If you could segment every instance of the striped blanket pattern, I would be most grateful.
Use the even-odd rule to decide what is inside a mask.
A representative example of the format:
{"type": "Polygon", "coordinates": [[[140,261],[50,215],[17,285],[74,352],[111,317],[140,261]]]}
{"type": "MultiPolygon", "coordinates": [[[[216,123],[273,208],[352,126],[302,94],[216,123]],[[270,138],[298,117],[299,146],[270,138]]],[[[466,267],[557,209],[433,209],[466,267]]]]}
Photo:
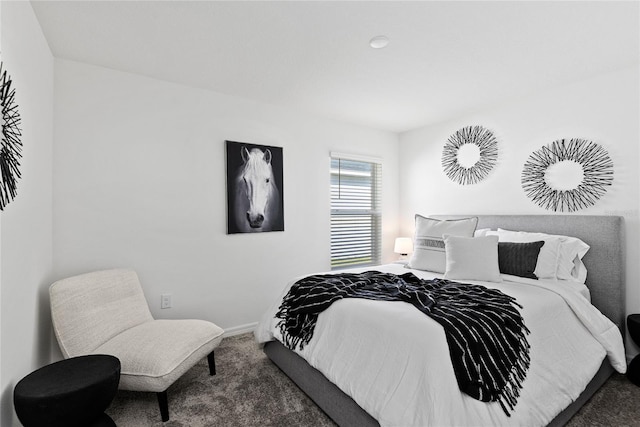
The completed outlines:
{"type": "Polygon", "coordinates": [[[276,315],[285,345],[291,349],[302,348],[311,340],[318,316],[334,302],[346,298],[407,302],[439,323],[444,329],[456,378],[461,391],[476,399],[486,402],[498,402],[508,416],[515,406],[530,363],[529,346],[526,336],[529,332],[519,311],[522,306],[512,297],[497,290],[474,284],[464,284],[443,279],[423,280],[411,273],[399,275],[374,271],[368,271],[363,273],[341,273],[308,276],[294,283],[283,300],[276,315]]]}

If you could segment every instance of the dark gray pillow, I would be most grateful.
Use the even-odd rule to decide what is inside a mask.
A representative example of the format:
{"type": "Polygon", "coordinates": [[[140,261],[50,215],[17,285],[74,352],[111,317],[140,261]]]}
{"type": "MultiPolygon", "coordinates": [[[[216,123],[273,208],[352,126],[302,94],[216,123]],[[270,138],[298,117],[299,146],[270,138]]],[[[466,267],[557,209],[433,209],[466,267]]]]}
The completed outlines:
{"type": "Polygon", "coordinates": [[[544,244],[544,241],[538,241],[534,242],[519,243],[511,242],[498,242],[498,260],[500,273],[505,274],[528,278],[537,279],[537,277],[534,273],[536,266],[538,257],[540,250],[544,244]]]}

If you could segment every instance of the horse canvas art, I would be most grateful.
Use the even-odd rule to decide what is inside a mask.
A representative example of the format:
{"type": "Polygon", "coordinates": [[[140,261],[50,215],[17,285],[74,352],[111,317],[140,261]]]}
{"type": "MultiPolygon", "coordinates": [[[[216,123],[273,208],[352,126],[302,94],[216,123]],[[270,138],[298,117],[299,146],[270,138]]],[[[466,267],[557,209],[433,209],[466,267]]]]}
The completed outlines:
{"type": "Polygon", "coordinates": [[[227,161],[227,234],[278,231],[284,231],[284,226],[282,187],[283,166],[282,161],[282,148],[230,141],[226,141],[227,161]]]}

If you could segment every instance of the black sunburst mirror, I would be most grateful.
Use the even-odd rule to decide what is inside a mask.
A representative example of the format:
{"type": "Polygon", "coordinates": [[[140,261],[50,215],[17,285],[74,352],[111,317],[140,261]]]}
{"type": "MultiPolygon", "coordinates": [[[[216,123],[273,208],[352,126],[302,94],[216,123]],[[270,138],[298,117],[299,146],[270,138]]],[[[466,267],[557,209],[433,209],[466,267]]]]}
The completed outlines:
{"type": "Polygon", "coordinates": [[[445,174],[453,181],[462,185],[475,184],[483,180],[489,173],[496,163],[498,156],[497,141],[492,132],[481,126],[468,126],[459,130],[449,137],[444,147],[442,157],[442,166],[445,174]],[[477,152],[472,163],[466,165],[462,163],[460,158],[461,150],[472,146],[477,152]]]}
{"type": "Polygon", "coordinates": [[[595,142],[578,138],[567,140],[561,139],[544,146],[530,155],[522,170],[521,181],[522,187],[528,197],[540,206],[548,210],[573,212],[592,206],[606,193],[607,187],[611,186],[613,181],[613,163],[606,150],[595,142]],[[569,188],[559,188],[547,181],[547,173],[550,168],[561,163],[573,164],[580,168],[579,182],[569,188]]]}
{"type": "Polygon", "coordinates": [[[15,102],[15,90],[12,86],[12,80],[4,68],[4,64],[0,61],[0,106],[1,110],[0,123],[2,131],[1,135],[0,152],[0,210],[4,210],[5,206],[15,198],[17,190],[17,179],[21,178],[19,159],[22,157],[21,153],[22,149],[20,125],[20,117],[17,104],[15,102]]]}

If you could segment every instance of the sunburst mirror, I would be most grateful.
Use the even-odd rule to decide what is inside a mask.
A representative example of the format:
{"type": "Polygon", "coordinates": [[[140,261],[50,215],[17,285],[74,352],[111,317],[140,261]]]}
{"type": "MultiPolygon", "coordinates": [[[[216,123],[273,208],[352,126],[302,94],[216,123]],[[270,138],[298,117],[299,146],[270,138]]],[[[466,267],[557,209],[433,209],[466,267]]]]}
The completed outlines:
{"type": "Polygon", "coordinates": [[[442,164],[445,174],[453,181],[463,185],[478,183],[486,177],[495,165],[498,156],[497,141],[492,132],[481,126],[468,126],[459,130],[449,137],[444,147],[442,157],[442,164]]]}
{"type": "Polygon", "coordinates": [[[12,85],[12,80],[5,70],[2,62],[0,62],[0,106],[1,110],[0,121],[1,130],[0,155],[0,210],[3,210],[6,205],[15,198],[17,190],[17,181],[21,176],[19,168],[22,148],[20,125],[20,117],[17,104],[15,102],[15,91],[12,85]]]}
{"type": "Polygon", "coordinates": [[[568,140],[563,139],[555,141],[533,152],[529,157],[523,168],[521,180],[522,186],[527,196],[540,206],[548,210],[573,212],[594,205],[596,201],[606,193],[607,187],[611,185],[613,180],[613,163],[606,150],[595,142],[577,138],[568,140]]]}

